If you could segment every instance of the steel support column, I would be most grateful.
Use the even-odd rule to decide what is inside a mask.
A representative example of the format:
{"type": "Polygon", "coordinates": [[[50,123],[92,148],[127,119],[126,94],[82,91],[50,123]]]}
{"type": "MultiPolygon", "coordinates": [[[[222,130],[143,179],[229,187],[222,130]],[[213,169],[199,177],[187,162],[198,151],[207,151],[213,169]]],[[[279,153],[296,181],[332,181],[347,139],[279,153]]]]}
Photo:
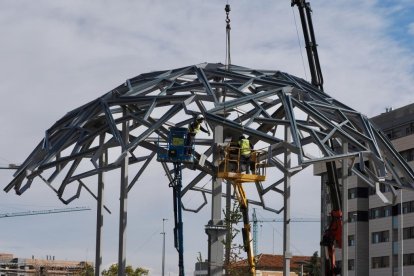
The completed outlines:
{"type": "MultiPolygon", "coordinates": [[[[213,177],[212,194],[212,205],[211,220],[209,223],[209,229],[206,230],[209,236],[209,243],[208,241],[209,249],[208,255],[209,259],[209,276],[221,276],[223,273],[223,255],[224,251],[223,242],[223,235],[226,231],[224,226],[223,228],[223,223],[221,215],[222,209],[221,199],[222,193],[222,178],[213,177]]],[[[223,127],[216,125],[214,129],[214,139],[215,145],[223,142],[223,127]]],[[[215,148],[213,155],[213,161],[216,166],[218,164],[219,158],[217,150],[215,148]]]]}
{"type": "Polygon", "coordinates": [[[231,243],[232,236],[231,225],[231,220],[230,222],[231,217],[231,213],[232,209],[231,204],[231,185],[232,185],[230,181],[227,181],[226,184],[226,229],[227,227],[225,250],[225,259],[226,273],[227,275],[228,271],[227,267],[230,263],[231,243]]]}
{"type": "MultiPolygon", "coordinates": [[[[348,210],[348,159],[344,158],[342,162],[342,219],[343,223],[342,240],[342,276],[348,276],[348,224],[349,226],[348,210]]],[[[348,152],[348,143],[344,141],[342,147],[344,155],[348,152]]]]}
{"type": "MultiPolygon", "coordinates": [[[[119,240],[118,263],[118,275],[125,275],[126,261],[126,238],[127,216],[127,200],[128,192],[127,194],[128,182],[128,164],[129,160],[128,154],[125,154],[124,158],[121,161],[121,172],[120,195],[120,200],[119,231],[119,240]]],[[[122,137],[124,144],[128,144],[129,130],[129,121],[124,121],[122,124],[122,137]]],[[[126,109],[124,106],[123,111],[125,117],[126,115],[126,109]]]]}
{"type": "MultiPolygon", "coordinates": [[[[291,152],[287,147],[285,151],[284,162],[286,171],[284,174],[284,215],[283,224],[284,228],[283,235],[283,247],[284,261],[283,276],[290,276],[290,261],[291,257],[290,244],[290,221],[291,217],[290,216],[290,185],[291,177],[288,171],[291,166],[291,152]]],[[[292,140],[291,131],[289,127],[285,127],[285,141],[289,144],[292,140]]]]}
{"type": "MultiPolygon", "coordinates": [[[[95,276],[100,276],[101,274],[102,261],[101,246],[102,234],[103,224],[104,194],[104,173],[102,170],[98,175],[98,186],[97,205],[97,209],[96,232],[96,243],[95,266],[95,276]]],[[[99,159],[99,167],[102,168],[107,165],[108,159],[107,150],[103,150],[101,155],[99,159]]],[[[99,143],[101,147],[103,147],[105,138],[105,134],[101,134],[99,139],[99,143]]]]}

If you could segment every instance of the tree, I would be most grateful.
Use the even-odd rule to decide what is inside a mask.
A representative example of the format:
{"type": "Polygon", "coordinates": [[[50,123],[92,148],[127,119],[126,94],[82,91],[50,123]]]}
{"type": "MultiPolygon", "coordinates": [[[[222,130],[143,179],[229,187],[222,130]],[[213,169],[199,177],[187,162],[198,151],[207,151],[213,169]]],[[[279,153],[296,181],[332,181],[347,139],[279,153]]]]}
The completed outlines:
{"type": "Polygon", "coordinates": [[[135,276],[148,275],[149,271],[149,270],[139,267],[135,269],[134,274],[135,276]]]}
{"type": "Polygon", "coordinates": [[[94,270],[93,266],[89,265],[91,264],[85,263],[85,265],[83,269],[81,270],[80,275],[81,276],[94,276],[94,270]]]}
{"type": "MultiPolygon", "coordinates": [[[[149,270],[139,267],[135,269],[130,265],[127,265],[125,269],[125,275],[128,276],[141,276],[148,275],[149,271],[149,270]]],[[[118,264],[113,264],[107,269],[109,270],[103,270],[102,273],[103,276],[117,276],[118,274],[118,264]]]]}
{"type": "Polygon", "coordinates": [[[242,260],[241,253],[242,248],[243,250],[243,245],[237,244],[233,242],[236,237],[240,232],[240,230],[236,228],[237,223],[242,219],[242,214],[240,210],[240,206],[237,201],[233,201],[232,207],[226,213],[223,209],[224,216],[226,219],[226,224],[228,233],[230,233],[230,237],[227,241],[227,236],[223,242],[227,248],[224,263],[225,270],[227,275],[236,275],[236,271],[231,267],[237,262],[242,260]]]}
{"type": "Polygon", "coordinates": [[[315,251],[308,264],[304,266],[304,271],[305,275],[314,276],[321,276],[321,265],[320,258],[317,251],[315,251]]]}

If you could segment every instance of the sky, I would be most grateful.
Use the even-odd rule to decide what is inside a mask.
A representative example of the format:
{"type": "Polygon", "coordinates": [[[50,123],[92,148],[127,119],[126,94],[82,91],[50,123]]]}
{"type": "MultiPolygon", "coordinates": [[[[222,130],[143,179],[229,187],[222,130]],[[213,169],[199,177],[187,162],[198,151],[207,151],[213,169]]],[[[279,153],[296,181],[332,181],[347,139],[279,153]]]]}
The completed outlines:
{"type": "MultiPolygon", "coordinates": [[[[2,131],[0,147],[0,166],[22,163],[42,138],[45,130],[69,111],[104,94],[130,78],[151,71],[177,68],[204,62],[225,62],[225,1],[174,0],[108,1],[2,0],[0,4],[0,33],[2,40],[0,47],[0,124],[2,131]]],[[[397,108],[414,102],[414,3],[410,0],[342,0],[334,1],[312,0],[313,20],[320,60],[325,81],[325,92],[340,101],[370,117],[385,112],[386,108],[397,108]]],[[[233,64],[252,68],[280,70],[310,81],[300,23],[296,8],[291,9],[289,0],[264,0],[256,1],[228,1],[231,6],[231,59],[233,64]]],[[[0,252],[12,253],[20,257],[46,258],[49,254],[57,259],[94,261],[96,203],[90,195],[83,193],[79,200],[73,202],[67,207],[88,206],[93,210],[82,212],[6,218],[1,219],[0,252]]],[[[128,202],[127,264],[149,268],[151,275],[161,275],[162,221],[166,217],[166,273],[177,276],[177,253],[173,247],[172,232],[173,226],[172,193],[165,178],[160,178],[151,173],[161,168],[153,163],[149,170],[130,192],[128,202]]],[[[310,168],[292,178],[292,218],[316,218],[320,213],[320,191],[319,178],[313,176],[310,168]]],[[[31,189],[22,195],[0,192],[0,213],[59,208],[65,207],[48,187],[39,181],[35,181],[31,189]]],[[[106,175],[107,183],[105,203],[113,213],[105,215],[103,239],[103,261],[105,268],[117,261],[118,241],[119,175],[113,172],[106,175]]],[[[209,221],[210,203],[198,214],[184,212],[185,254],[186,274],[192,274],[199,251],[207,259],[207,236],[204,232],[204,225],[209,221]]],[[[310,255],[319,249],[319,223],[297,223],[292,225],[292,250],[294,255],[310,255]]],[[[282,254],[282,224],[262,222],[259,228],[259,253],[282,254]]],[[[12,178],[12,171],[0,170],[0,188],[4,188],[12,178]]],[[[282,216],[257,209],[258,219],[264,221],[282,216]]],[[[184,201],[188,205],[196,204],[199,199],[195,196],[184,201]]],[[[275,206],[281,206],[282,198],[274,201],[275,206]]]]}

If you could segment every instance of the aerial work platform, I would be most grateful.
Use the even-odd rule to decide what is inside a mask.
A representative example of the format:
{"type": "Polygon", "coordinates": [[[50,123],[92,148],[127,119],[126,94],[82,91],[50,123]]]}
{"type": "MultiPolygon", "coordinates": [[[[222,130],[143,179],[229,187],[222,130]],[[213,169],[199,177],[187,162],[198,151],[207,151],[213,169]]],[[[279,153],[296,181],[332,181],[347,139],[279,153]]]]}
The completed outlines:
{"type": "Polygon", "coordinates": [[[241,155],[241,147],[227,146],[220,150],[222,158],[219,164],[217,176],[224,179],[231,181],[235,190],[237,199],[239,203],[241,212],[243,217],[243,222],[244,226],[242,230],[244,249],[247,254],[247,258],[249,266],[249,271],[251,276],[256,276],[256,267],[253,250],[251,233],[251,229],[249,221],[248,200],[244,190],[242,184],[248,182],[264,181],[266,178],[266,171],[267,159],[263,150],[250,150],[250,155],[247,159],[241,155]]]}
{"type": "Polygon", "coordinates": [[[157,161],[161,162],[184,163],[194,163],[194,144],[188,144],[187,140],[188,130],[185,128],[180,128],[174,127],[170,129],[168,136],[168,140],[165,142],[158,141],[159,150],[157,156],[157,161]]]}
{"type": "Polygon", "coordinates": [[[219,153],[223,155],[218,168],[217,177],[241,183],[248,182],[264,181],[266,178],[266,165],[265,150],[251,150],[250,160],[247,164],[243,162],[241,154],[240,155],[241,150],[239,147],[231,146],[227,146],[221,149],[223,150],[219,153]],[[246,172],[246,167],[248,164],[250,167],[250,173],[246,172]]]}

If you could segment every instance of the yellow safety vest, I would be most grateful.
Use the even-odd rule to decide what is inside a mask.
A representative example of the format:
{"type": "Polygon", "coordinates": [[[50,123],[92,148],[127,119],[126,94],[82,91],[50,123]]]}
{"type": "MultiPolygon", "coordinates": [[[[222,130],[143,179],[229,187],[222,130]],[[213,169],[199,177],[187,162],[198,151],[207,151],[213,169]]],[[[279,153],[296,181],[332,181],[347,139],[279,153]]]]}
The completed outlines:
{"type": "Polygon", "coordinates": [[[195,122],[191,124],[190,124],[189,128],[189,132],[193,134],[197,134],[200,130],[201,124],[196,122],[195,122]]]}
{"type": "Polygon", "coordinates": [[[251,153],[250,142],[248,139],[243,139],[239,141],[239,145],[241,149],[240,151],[241,155],[245,155],[245,156],[250,154],[251,153]]]}

